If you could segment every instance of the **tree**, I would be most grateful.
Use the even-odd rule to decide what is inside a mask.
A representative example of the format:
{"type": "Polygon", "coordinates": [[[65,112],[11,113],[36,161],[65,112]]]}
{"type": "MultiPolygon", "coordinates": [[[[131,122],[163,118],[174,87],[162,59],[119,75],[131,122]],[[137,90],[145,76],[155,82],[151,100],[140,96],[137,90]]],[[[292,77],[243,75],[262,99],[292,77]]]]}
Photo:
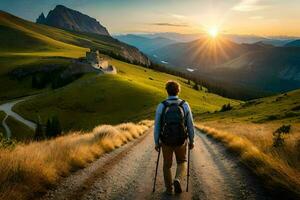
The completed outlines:
{"type": "Polygon", "coordinates": [[[53,132],[55,136],[55,137],[61,135],[62,129],[61,131],[61,126],[59,120],[57,116],[54,116],[52,119],[52,126],[53,132]]]}
{"type": "Polygon", "coordinates": [[[224,112],[227,111],[232,110],[233,107],[230,105],[230,103],[226,104],[224,104],[221,109],[220,112],[224,112]]]}
{"type": "Polygon", "coordinates": [[[279,147],[283,147],[285,143],[284,136],[284,134],[288,134],[290,132],[291,126],[292,125],[283,125],[277,129],[273,134],[273,147],[277,148],[279,147]]]}
{"type": "Polygon", "coordinates": [[[194,89],[198,91],[199,91],[199,86],[196,82],[195,85],[194,84],[193,89],[194,89]]]}
{"type": "Polygon", "coordinates": [[[47,120],[46,129],[46,136],[50,138],[56,137],[60,135],[61,135],[62,131],[60,123],[58,117],[55,116],[53,117],[52,118],[47,120]]]}
{"type": "Polygon", "coordinates": [[[37,88],[38,83],[36,75],[34,74],[32,77],[32,88],[37,88]]]}
{"type": "Polygon", "coordinates": [[[37,127],[36,127],[34,136],[34,140],[38,141],[40,140],[44,140],[46,137],[44,132],[43,127],[41,123],[40,117],[38,117],[37,123],[37,127]]]}
{"type": "Polygon", "coordinates": [[[46,125],[46,136],[50,138],[53,137],[52,134],[52,125],[50,119],[48,119],[46,125]]]}

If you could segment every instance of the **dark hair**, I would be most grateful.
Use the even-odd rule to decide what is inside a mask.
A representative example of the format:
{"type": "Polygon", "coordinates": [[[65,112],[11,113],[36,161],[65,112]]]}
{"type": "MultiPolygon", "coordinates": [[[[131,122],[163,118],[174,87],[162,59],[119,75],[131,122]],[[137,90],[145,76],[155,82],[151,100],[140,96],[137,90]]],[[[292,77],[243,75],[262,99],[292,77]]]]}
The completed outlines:
{"type": "Polygon", "coordinates": [[[178,82],[171,80],[167,82],[165,88],[166,89],[169,96],[175,96],[179,94],[180,90],[180,84],[178,82]]]}

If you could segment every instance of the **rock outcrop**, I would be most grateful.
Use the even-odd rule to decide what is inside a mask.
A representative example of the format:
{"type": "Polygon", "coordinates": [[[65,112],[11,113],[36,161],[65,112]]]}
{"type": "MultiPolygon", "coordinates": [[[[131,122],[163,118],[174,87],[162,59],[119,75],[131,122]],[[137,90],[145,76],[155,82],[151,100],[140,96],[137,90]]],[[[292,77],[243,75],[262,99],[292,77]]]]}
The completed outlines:
{"type": "Polygon", "coordinates": [[[61,5],[57,5],[55,8],[48,13],[47,17],[45,17],[43,13],[37,18],[36,23],[43,24],[63,29],[81,32],[96,33],[96,34],[105,35],[109,36],[110,35],[106,28],[103,26],[95,19],[79,12],[66,7],[61,5]]]}

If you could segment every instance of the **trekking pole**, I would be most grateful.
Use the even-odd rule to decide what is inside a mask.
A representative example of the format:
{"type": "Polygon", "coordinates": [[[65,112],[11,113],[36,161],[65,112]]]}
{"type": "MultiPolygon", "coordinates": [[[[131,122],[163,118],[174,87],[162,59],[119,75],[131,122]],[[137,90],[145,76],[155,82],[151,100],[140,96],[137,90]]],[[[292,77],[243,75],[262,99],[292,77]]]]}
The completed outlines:
{"type": "Polygon", "coordinates": [[[188,159],[187,174],[187,180],[186,191],[187,193],[189,188],[189,184],[190,170],[190,148],[188,144],[188,159]]]}
{"type": "Polygon", "coordinates": [[[159,160],[161,151],[161,147],[159,147],[158,155],[157,159],[156,168],[154,180],[153,189],[153,194],[155,191],[156,181],[158,169],[159,164],[159,160]]]}

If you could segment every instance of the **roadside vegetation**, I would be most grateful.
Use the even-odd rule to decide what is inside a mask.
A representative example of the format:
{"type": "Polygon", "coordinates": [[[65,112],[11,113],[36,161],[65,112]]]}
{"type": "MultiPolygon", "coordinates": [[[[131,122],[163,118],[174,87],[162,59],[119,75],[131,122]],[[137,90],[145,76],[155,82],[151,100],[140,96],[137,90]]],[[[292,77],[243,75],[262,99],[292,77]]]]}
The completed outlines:
{"type": "Polygon", "coordinates": [[[300,90],[296,90],[291,92],[270,97],[249,101],[233,107],[225,112],[220,111],[212,113],[207,113],[197,117],[197,127],[210,136],[224,143],[228,148],[239,155],[242,162],[251,169],[266,182],[268,186],[276,192],[289,191],[297,197],[300,196],[300,124],[300,90]]]}
{"type": "MultiPolygon", "coordinates": [[[[227,148],[239,155],[241,161],[263,180],[271,190],[279,194],[287,195],[294,199],[300,197],[300,168],[299,170],[300,162],[299,158],[300,146],[300,137],[299,133],[300,127],[298,127],[298,130],[285,138],[284,145],[275,148],[272,133],[258,136],[248,129],[248,134],[240,134],[219,130],[201,125],[197,123],[197,127],[209,136],[224,143],[227,148]]],[[[246,127],[240,127],[241,129],[246,127]]]]}
{"type": "Polygon", "coordinates": [[[71,132],[63,136],[48,140],[37,142],[32,142],[27,144],[19,143],[13,145],[0,148],[0,199],[32,199],[38,193],[44,192],[48,188],[55,185],[60,178],[67,175],[72,171],[82,168],[103,154],[109,152],[142,135],[153,124],[152,121],[142,121],[136,124],[130,123],[125,123],[114,126],[108,125],[103,125],[95,127],[91,132],[71,132]]]}

